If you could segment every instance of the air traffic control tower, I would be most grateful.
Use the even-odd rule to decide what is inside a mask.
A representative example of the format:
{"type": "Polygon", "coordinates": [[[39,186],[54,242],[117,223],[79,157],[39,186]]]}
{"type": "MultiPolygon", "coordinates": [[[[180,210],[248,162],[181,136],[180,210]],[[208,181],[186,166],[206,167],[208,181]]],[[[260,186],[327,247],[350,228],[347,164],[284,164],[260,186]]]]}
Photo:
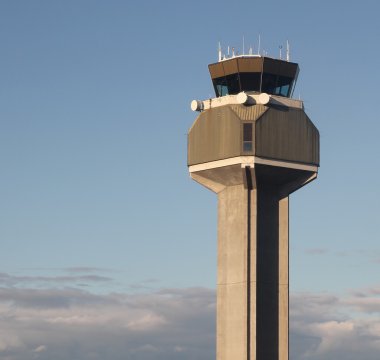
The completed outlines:
{"type": "Polygon", "coordinates": [[[200,112],[188,133],[188,167],[192,179],[214,192],[218,195],[217,306],[217,360],[288,360],[289,356],[289,195],[316,178],[319,165],[319,132],[304,111],[303,102],[291,98],[299,70],[298,64],[289,61],[258,55],[244,55],[225,57],[219,51],[219,61],[208,66],[216,95],[215,99],[195,100],[191,103],[191,109],[200,112]]]}

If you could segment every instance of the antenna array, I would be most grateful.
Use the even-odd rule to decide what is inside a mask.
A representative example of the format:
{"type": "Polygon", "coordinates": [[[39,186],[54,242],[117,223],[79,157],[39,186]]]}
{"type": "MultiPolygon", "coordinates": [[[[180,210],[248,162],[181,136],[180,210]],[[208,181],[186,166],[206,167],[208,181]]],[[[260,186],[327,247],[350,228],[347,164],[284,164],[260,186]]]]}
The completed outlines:
{"type": "MultiPolygon", "coordinates": [[[[239,56],[251,56],[255,57],[268,56],[268,53],[265,49],[261,50],[261,36],[259,33],[258,40],[257,53],[254,53],[253,47],[252,45],[249,47],[248,54],[245,53],[245,38],[243,35],[242,51],[242,55],[236,50],[235,52],[235,47],[233,47],[230,55],[230,46],[227,46],[227,54],[223,53],[220,41],[218,44],[218,62],[239,56]]],[[[290,60],[290,45],[288,39],[286,42],[286,55],[285,60],[289,62],[290,60]]],[[[282,52],[283,46],[279,44],[279,59],[283,60],[282,59],[282,52]]]]}

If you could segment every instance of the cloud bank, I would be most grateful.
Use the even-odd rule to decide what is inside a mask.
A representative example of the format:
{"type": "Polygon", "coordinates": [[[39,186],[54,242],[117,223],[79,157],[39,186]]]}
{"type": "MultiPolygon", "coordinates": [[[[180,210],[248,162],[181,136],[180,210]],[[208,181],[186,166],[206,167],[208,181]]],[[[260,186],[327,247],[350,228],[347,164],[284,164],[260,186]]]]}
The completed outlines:
{"type": "MultiPolygon", "coordinates": [[[[4,284],[0,289],[0,360],[50,359],[63,360],[71,359],[90,360],[98,359],[121,360],[172,360],[176,359],[193,360],[215,359],[215,290],[202,288],[174,289],[164,289],[142,294],[121,293],[97,294],[75,288],[17,288],[4,284]]],[[[380,286],[366,289],[353,290],[343,296],[324,294],[303,293],[293,294],[291,298],[291,359],[296,360],[356,360],[360,358],[368,360],[378,360],[380,351],[380,286]]],[[[8,284],[11,277],[3,276],[8,284]]]]}
{"type": "Polygon", "coordinates": [[[0,360],[49,359],[61,360],[74,359],[115,359],[209,359],[214,357],[214,341],[215,328],[214,324],[215,302],[214,291],[200,288],[186,289],[167,289],[148,294],[118,294],[98,295],[76,289],[11,289],[1,288],[0,293],[0,360]]]}

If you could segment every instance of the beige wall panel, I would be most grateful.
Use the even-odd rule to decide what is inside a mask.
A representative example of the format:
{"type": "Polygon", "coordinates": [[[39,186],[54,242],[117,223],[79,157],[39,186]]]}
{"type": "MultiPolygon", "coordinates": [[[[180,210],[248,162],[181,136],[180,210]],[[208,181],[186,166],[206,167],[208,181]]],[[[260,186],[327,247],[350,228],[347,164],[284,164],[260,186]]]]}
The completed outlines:
{"type": "Polygon", "coordinates": [[[318,131],[303,111],[296,109],[280,109],[270,108],[256,123],[256,155],[268,158],[300,162],[319,165],[319,135],[318,131]]]}
{"type": "Polygon", "coordinates": [[[237,117],[241,119],[243,121],[256,121],[259,117],[263,115],[268,108],[267,106],[261,105],[248,106],[240,105],[231,105],[231,109],[233,110],[237,117]]]}
{"type": "Polygon", "coordinates": [[[241,154],[241,121],[227,106],[219,108],[207,110],[199,115],[189,133],[188,140],[188,165],[198,164],[238,156],[241,154]]]}
{"type": "Polygon", "coordinates": [[[319,165],[319,135],[318,131],[303,110],[297,109],[266,107],[262,105],[247,106],[241,105],[229,105],[208,110],[200,114],[190,130],[188,140],[188,166],[242,155],[242,121],[256,121],[254,128],[254,150],[251,154],[271,159],[290,161],[319,165]]]}

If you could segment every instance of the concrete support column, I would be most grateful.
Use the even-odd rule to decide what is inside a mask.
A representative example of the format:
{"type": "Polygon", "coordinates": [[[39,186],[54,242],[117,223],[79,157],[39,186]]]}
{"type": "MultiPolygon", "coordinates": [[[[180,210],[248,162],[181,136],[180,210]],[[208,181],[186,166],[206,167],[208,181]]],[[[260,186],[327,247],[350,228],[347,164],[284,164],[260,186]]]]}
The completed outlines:
{"type": "Polygon", "coordinates": [[[259,183],[258,188],[250,189],[243,185],[229,186],[218,194],[218,272],[217,295],[217,360],[288,360],[288,296],[289,292],[288,269],[288,197],[280,199],[278,188],[259,183]]]}
{"type": "MultiPolygon", "coordinates": [[[[248,276],[247,271],[247,233],[248,227],[247,220],[248,208],[247,203],[248,199],[247,192],[243,185],[227,187],[218,194],[218,252],[217,297],[217,360],[247,360],[247,325],[248,317],[247,306],[248,302],[247,283],[248,276]]],[[[250,301],[255,301],[252,297],[250,301]]]]}
{"type": "Polygon", "coordinates": [[[280,200],[279,205],[279,360],[289,360],[289,196],[280,200]]]}

